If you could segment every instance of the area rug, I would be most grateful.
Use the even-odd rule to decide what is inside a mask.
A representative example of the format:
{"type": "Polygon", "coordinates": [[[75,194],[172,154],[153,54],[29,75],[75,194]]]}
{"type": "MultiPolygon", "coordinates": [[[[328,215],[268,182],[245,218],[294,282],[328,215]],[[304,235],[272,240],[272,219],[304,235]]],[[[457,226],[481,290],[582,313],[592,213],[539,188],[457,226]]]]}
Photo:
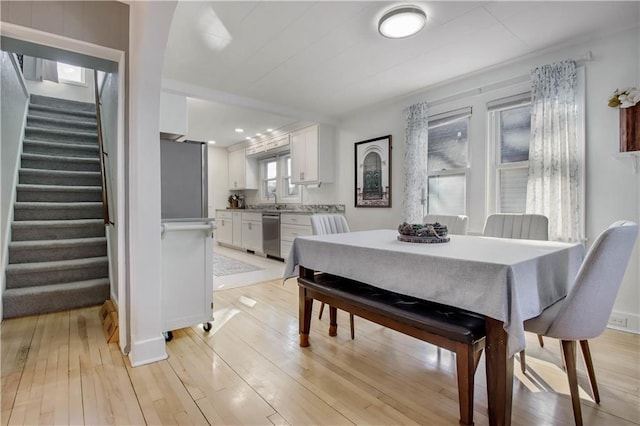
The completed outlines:
{"type": "Polygon", "coordinates": [[[237,274],[256,271],[262,270],[263,268],[253,265],[234,259],[228,257],[218,253],[214,253],[214,275],[219,277],[222,276],[237,274]]]}

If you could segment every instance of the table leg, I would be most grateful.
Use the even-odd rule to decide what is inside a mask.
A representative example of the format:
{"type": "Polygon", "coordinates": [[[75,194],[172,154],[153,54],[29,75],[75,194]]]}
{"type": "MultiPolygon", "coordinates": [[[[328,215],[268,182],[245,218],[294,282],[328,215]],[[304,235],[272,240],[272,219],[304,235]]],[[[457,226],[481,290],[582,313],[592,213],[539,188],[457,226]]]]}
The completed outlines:
{"type": "Polygon", "coordinates": [[[507,334],[504,329],[504,322],[486,317],[486,364],[487,386],[489,417],[489,423],[493,426],[507,426],[511,424],[511,417],[513,386],[513,357],[508,357],[507,346],[507,334]]]}
{"type": "MultiPolygon", "coordinates": [[[[309,335],[312,311],[313,299],[307,297],[306,289],[302,287],[299,287],[299,331],[300,347],[309,347],[309,335]]],[[[299,266],[299,276],[306,278],[313,278],[315,271],[299,266]]]]}

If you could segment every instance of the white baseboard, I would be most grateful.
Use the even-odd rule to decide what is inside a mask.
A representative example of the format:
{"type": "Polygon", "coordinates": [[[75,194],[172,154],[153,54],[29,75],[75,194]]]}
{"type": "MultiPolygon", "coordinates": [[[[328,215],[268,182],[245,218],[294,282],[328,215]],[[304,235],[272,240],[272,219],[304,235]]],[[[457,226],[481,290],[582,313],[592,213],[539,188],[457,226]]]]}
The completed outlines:
{"type": "Polygon", "coordinates": [[[608,328],[616,330],[628,332],[636,334],[640,334],[640,314],[624,312],[617,311],[613,311],[610,317],[609,323],[607,325],[608,328]],[[618,325],[612,323],[614,318],[617,320],[623,319],[621,320],[626,321],[626,326],[618,325]]]}
{"type": "Polygon", "coordinates": [[[131,363],[132,367],[136,367],[147,364],[163,360],[169,358],[166,352],[165,339],[161,334],[159,337],[140,341],[133,341],[131,345],[131,349],[128,355],[131,363]]]}

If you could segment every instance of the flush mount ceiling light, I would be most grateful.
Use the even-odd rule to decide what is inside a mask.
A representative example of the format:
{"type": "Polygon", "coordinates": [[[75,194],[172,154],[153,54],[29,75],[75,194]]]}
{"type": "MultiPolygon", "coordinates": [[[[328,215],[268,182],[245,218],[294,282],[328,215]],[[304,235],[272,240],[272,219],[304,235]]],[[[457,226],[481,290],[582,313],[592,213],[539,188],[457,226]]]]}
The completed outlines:
{"type": "Polygon", "coordinates": [[[394,8],[386,12],[380,19],[378,25],[378,30],[384,37],[396,39],[409,37],[419,32],[424,26],[426,22],[426,13],[421,9],[415,6],[407,5],[394,8]]]}

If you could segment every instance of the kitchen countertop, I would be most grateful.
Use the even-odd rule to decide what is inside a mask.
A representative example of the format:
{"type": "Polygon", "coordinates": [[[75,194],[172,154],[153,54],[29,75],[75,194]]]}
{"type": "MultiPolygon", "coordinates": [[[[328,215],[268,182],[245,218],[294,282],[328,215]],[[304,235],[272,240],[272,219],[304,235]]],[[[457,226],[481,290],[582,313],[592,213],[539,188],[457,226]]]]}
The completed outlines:
{"type": "Polygon", "coordinates": [[[231,208],[221,209],[217,209],[217,211],[235,211],[253,213],[260,213],[264,212],[271,213],[300,214],[329,213],[335,213],[344,214],[345,209],[345,205],[279,205],[283,208],[276,208],[276,205],[250,205],[243,209],[235,209],[231,208]]]}

